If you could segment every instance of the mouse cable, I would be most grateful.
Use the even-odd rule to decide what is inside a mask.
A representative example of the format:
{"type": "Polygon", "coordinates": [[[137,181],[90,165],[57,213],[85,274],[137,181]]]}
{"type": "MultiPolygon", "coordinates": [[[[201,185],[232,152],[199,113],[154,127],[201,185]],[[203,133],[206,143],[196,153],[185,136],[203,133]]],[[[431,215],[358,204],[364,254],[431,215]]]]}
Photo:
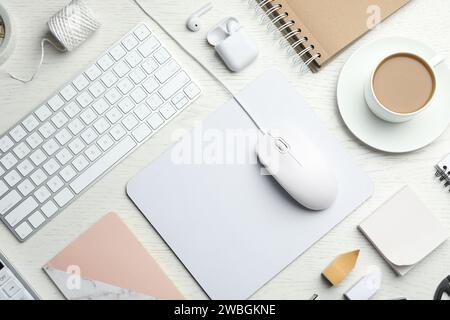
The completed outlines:
{"type": "Polygon", "coordinates": [[[147,16],[162,30],[189,56],[203,69],[212,77],[229,93],[251,120],[259,131],[260,131],[264,134],[265,132],[258,124],[252,115],[248,112],[244,106],[244,104],[241,99],[237,97],[227,85],[213,72],[193,54],[187,49],[185,47],[178,39],[173,35],[155,18],[142,6],[138,0],[132,0],[140,9],[147,16]]]}

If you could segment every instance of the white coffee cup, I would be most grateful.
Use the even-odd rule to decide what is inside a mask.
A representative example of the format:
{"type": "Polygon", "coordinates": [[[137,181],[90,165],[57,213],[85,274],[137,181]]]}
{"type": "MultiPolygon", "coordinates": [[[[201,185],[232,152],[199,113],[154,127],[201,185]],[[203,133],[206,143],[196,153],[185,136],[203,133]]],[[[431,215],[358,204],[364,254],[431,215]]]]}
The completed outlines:
{"type": "Polygon", "coordinates": [[[382,58],[376,65],[365,85],[364,93],[366,102],[371,111],[378,117],[386,121],[394,123],[402,123],[411,120],[419,114],[430,107],[431,105],[437,89],[437,77],[435,71],[436,67],[446,59],[439,55],[437,55],[431,59],[428,60],[414,53],[406,52],[395,52],[397,53],[390,54],[382,58]],[[388,59],[397,55],[407,55],[412,56],[417,60],[421,61],[426,66],[427,66],[435,82],[434,90],[431,97],[425,105],[417,111],[410,113],[401,113],[395,112],[383,105],[377,97],[374,88],[374,79],[380,65],[388,59]]]}

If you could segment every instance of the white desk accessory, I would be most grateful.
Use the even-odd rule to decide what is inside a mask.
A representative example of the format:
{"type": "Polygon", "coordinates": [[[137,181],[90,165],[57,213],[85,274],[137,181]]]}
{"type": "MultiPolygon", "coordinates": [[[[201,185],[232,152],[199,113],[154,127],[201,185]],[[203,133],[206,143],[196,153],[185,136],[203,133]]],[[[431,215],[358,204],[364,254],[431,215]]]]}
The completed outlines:
{"type": "Polygon", "coordinates": [[[0,3],[0,18],[3,22],[4,28],[4,38],[0,38],[0,66],[8,59],[12,52],[15,46],[16,32],[12,17],[9,14],[6,8],[0,3]]]}
{"type": "Polygon", "coordinates": [[[379,270],[374,270],[367,275],[360,279],[351,289],[347,291],[344,295],[348,300],[368,300],[380,289],[382,280],[382,272],[379,270]]]}
{"type": "Polygon", "coordinates": [[[390,123],[380,119],[372,113],[365,102],[364,93],[364,86],[374,67],[380,60],[384,56],[401,51],[413,52],[430,59],[436,56],[437,52],[424,43],[406,38],[399,37],[381,39],[363,47],[356,51],[346,63],[341,72],[337,88],[337,97],[339,109],[342,117],[349,130],[360,140],[375,149],[392,153],[399,153],[410,152],[427,146],[439,137],[447,128],[450,121],[450,89],[450,69],[443,63],[435,69],[438,85],[432,106],[410,121],[398,124],[390,123]]]}
{"type": "MultiPolygon", "coordinates": [[[[371,180],[355,163],[335,140],[300,96],[278,71],[268,71],[244,89],[238,96],[250,110],[244,111],[234,99],[222,106],[202,124],[202,129],[209,130],[222,137],[232,129],[258,134],[254,122],[248,117],[246,111],[254,115],[265,128],[301,128],[320,149],[328,159],[333,159],[338,183],[338,197],[330,209],[317,213],[301,207],[275,182],[271,176],[261,175],[261,168],[256,159],[255,149],[256,139],[252,140],[238,159],[249,159],[239,164],[196,164],[175,162],[173,157],[198,136],[199,132],[195,130],[155,161],[129,182],[127,190],[130,197],[156,229],[210,297],[214,299],[246,299],[282,270],[359,206],[371,195],[373,187],[371,180]]],[[[223,152],[235,157],[234,149],[223,152]]]]}
{"type": "Polygon", "coordinates": [[[187,21],[186,26],[190,31],[194,32],[198,32],[201,28],[201,17],[211,10],[212,10],[213,6],[212,3],[208,3],[202,7],[191,15],[187,21]]]}
{"type": "Polygon", "coordinates": [[[403,276],[422,260],[447,240],[449,233],[418,198],[411,188],[407,186],[403,188],[359,225],[359,229],[375,247],[397,274],[403,276]]]}
{"type": "Polygon", "coordinates": [[[217,54],[221,57],[225,64],[231,71],[238,72],[242,70],[254,62],[257,57],[259,52],[257,47],[236,18],[230,17],[224,19],[215,26],[211,28],[207,35],[207,39],[209,44],[215,47],[217,54]]]}
{"type": "Polygon", "coordinates": [[[49,98],[0,137],[0,218],[20,241],[25,241],[59,213],[107,172],[179,114],[199,96],[201,91],[184,69],[145,24],[140,24],[111,47],[72,81],[65,84],[49,98]]]}
{"type": "Polygon", "coordinates": [[[39,300],[38,296],[28,284],[15,269],[2,253],[0,251],[0,300],[39,300]]]}

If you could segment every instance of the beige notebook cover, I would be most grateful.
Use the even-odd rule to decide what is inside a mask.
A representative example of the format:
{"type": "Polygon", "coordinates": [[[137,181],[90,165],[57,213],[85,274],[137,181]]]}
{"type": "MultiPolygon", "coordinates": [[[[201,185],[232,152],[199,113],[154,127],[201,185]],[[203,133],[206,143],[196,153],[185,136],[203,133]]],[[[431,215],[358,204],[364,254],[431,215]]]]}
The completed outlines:
{"type": "Polygon", "coordinates": [[[44,266],[44,270],[67,299],[74,300],[86,299],[93,300],[142,300],[165,299],[184,299],[180,293],[154,260],[118,216],[113,212],[104,217],[50,261],[44,266]]]}
{"type": "Polygon", "coordinates": [[[293,20],[295,24],[284,30],[282,34],[287,35],[293,30],[299,29],[302,31],[293,38],[288,39],[292,44],[305,36],[308,40],[296,48],[297,53],[301,52],[306,48],[312,48],[304,58],[315,57],[315,63],[310,66],[320,67],[348,45],[370,30],[374,18],[379,13],[380,22],[385,19],[410,1],[411,0],[275,0],[266,2],[265,0],[257,0],[260,4],[267,3],[263,8],[266,12],[270,13],[270,20],[275,22],[278,28],[284,26],[288,21],[293,20]],[[288,16],[278,21],[277,16],[284,15],[285,12],[288,16]],[[380,11],[374,10],[374,6],[378,7],[380,11]]]}

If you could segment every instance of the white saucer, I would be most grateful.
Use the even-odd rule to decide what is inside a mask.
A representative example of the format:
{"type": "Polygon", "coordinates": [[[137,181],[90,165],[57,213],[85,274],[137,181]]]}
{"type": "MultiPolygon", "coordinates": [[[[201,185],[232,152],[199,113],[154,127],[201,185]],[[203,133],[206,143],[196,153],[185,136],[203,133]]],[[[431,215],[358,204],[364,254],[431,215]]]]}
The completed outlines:
{"type": "Polygon", "coordinates": [[[397,124],[390,123],[380,119],[372,113],[365,102],[364,93],[364,85],[378,62],[383,57],[401,51],[406,51],[418,54],[428,59],[434,57],[437,53],[427,45],[419,41],[398,37],[379,40],[361,48],[352,55],[343,68],[340,75],[337,88],[337,99],[340,112],[343,119],[350,131],[360,140],[366,144],[378,150],[393,153],[399,153],[410,152],[424,147],[431,143],[443,133],[450,122],[450,70],[444,62],[436,68],[437,82],[436,94],[431,106],[409,122],[397,124]]]}

